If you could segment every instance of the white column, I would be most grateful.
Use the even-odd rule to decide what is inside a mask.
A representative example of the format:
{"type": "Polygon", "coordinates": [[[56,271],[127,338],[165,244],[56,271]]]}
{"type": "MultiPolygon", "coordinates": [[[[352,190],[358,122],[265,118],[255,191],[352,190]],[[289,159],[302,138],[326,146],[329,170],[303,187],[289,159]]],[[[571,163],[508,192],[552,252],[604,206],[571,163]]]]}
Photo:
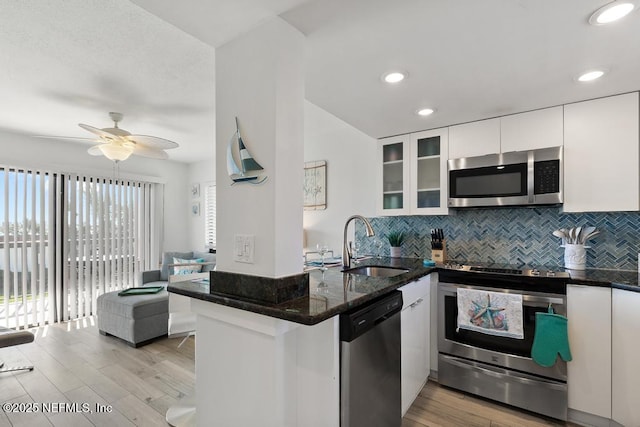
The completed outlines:
{"type": "Polygon", "coordinates": [[[217,270],[275,278],[302,273],[302,209],[304,86],[303,66],[304,52],[304,35],[276,16],[248,33],[216,49],[216,127],[217,237],[217,270]],[[235,116],[238,117],[241,134],[247,148],[257,162],[263,166],[267,181],[259,185],[240,183],[233,185],[227,174],[226,159],[227,146],[235,131],[235,116]],[[249,264],[233,261],[234,236],[238,234],[255,236],[254,262],[249,264]]]}

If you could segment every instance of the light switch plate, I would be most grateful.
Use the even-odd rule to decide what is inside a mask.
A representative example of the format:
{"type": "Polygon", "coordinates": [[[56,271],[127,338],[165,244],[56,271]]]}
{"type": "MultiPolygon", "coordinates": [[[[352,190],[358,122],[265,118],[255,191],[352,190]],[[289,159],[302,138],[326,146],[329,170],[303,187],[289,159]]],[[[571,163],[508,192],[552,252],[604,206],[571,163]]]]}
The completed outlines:
{"type": "Polygon", "coordinates": [[[249,263],[254,263],[254,262],[255,235],[236,234],[234,237],[234,261],[238,262],[249,263]]]}

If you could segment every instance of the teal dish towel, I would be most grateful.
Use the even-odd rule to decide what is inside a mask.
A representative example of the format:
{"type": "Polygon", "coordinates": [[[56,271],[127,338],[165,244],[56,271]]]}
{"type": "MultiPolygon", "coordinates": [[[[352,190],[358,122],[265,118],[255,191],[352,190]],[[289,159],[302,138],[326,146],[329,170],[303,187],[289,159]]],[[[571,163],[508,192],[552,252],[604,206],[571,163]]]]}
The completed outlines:
{"type": "Polygon", "coordinates": [[[554,314],[553,310],[550,306],[549,313],[544,313],[540,312],[536,313],[536,327],[532,349],[532,359],[538,364],[545,367],[550,367],[554,365],[558,354],[565,361],[571,361],[572,359],[568,337],[567,318],[558,314],[554,314]]]}

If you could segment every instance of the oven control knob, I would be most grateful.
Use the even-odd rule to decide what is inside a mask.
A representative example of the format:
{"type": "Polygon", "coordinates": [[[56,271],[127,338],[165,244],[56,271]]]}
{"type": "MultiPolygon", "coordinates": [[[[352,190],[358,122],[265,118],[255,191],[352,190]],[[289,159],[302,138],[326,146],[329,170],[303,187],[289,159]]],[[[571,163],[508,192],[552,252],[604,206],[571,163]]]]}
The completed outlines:
{"type": "Polygon", "coordinates": [[[553,277],[555,276],[555,272],[553,271],[548,271],[547,274],[548,277],[553,277]]]}
{"type": "Polygon", "coordinates": [[[533,268],[535,269],[531,270],[531,275],[534,276],[539,276],[540,274],[540,273],[537,269],[533,268]]]}

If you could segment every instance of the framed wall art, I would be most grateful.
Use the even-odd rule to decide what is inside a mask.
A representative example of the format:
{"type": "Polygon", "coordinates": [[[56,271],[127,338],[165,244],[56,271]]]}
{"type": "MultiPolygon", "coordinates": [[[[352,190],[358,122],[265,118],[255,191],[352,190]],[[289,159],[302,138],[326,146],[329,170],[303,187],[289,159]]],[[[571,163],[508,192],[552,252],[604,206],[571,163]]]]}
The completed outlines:
{"type": "Polygon", "coordinates": [[[327,178],[327,162],[323,160],[319,161],[305,162],[304,171],[304,210],[324,210],[327,206],[327,196],[326,192],[327,178]]]}
{"type": "Polygon", "coordinates": [[[200,185],[199,183],[195,183],[191,185],[191,192],[192,198],[199,198],[200,194],[200,185]]]}

